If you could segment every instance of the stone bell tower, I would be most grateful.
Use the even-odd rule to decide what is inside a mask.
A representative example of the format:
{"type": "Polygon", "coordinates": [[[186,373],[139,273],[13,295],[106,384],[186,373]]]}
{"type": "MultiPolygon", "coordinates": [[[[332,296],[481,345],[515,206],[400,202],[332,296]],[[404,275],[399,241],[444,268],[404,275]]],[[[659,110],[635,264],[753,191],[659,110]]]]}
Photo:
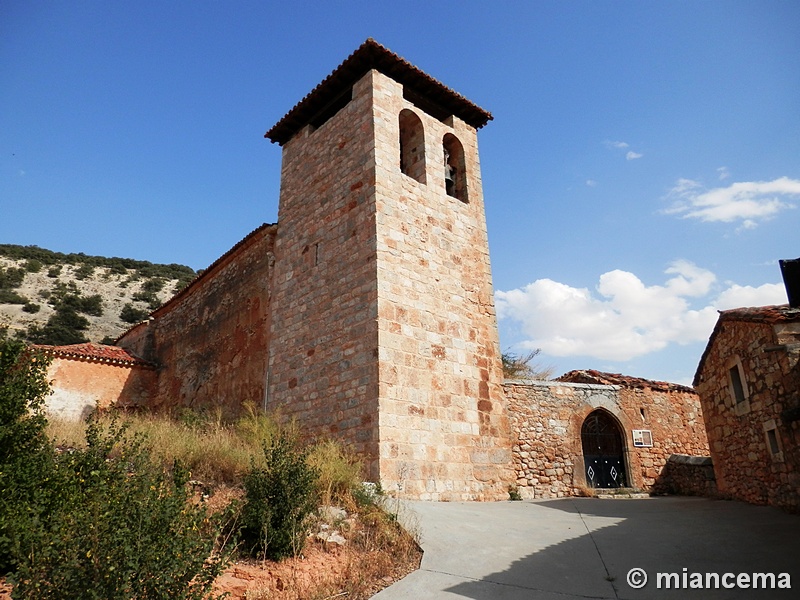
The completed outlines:
{"type": "Polygon", "coordinates": [[[477,145],[477,130],[491,120],[491,115],[370,38],[267,132],[266,137],[282,146],[281,186],[271,303],[270,354],[266,405],[298,420],[308,432],[342,439],[364,456],[371,477],[391,493],[410,498],[452,500],[507,498],[507,485],[512,482],[510,430],[501,385],[502,377],[477,145]]]}

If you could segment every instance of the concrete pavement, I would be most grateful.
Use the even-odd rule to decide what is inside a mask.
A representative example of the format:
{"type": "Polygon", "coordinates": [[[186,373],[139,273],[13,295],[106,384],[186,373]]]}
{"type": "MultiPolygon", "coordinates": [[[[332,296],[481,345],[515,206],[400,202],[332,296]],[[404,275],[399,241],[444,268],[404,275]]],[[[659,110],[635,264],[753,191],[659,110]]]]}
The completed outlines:
{"type": "Polygon", "coordinates": [[[424,554],[420,569],[376,595],[375,600],[418,599],[531,600],[614,599],[637,600],[675,598],[729,599],[760,598],[792,599],[800,597],[800,516],[790,515],[772,508],[752,506],[738,502],[679,497],[639,499],[611,499],[577,498],[521,502],[467,503],[407,502],[400,508],[400,518],[419,531],[424,554]],[[775,573],[775,589],[752,589],[752,573],[775,573]],[[644,569],[649,582],[639,590],[628,585],[627,574],[634,568],[644,569]],[[724,583],[737,585],[735,577],[742,572],[751,581],[749,589],[723,587],[724,583]],[[684,589],[684,568],[687,586],[697,585],[699,572],[703,589],[684,589]],[[676,574],[670,577],[671,588],[666,589],[667,577],[662,576],[659,589],[657,573],[676,574]],[[707,579],[706,573],[716,573],[720,577],[718,589],[713,588],[714,578],[707,579]],[[778,584],[788,582],[792,589],[778,589],[778,584]]]}

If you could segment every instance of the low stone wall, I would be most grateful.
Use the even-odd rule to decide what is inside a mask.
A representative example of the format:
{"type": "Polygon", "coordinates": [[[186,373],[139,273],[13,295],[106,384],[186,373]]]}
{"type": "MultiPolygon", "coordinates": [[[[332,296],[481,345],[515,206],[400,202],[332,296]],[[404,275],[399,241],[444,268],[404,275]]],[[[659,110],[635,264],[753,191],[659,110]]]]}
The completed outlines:
{"type": "Polygon", "coordinates": [[[552,381],[506,381],[503,386],[506,397],[514,444],[512,450],[517,489],[523,498],[547,498],[580,495],[587,486],[581,432],[584,420],[595,411],[601,410],[611,415],[618,425],[624,449],[625,486],[649,492],[656,483],[669,457],[676,454],[707,455],[708,447],[697,395],[686,389],[661,389],[655,384],[647,388],[552,381]],[[652,446],[634,446],[633,430],[647,429],[652,435],[652,446]]]}
{"type": "Polygon", "coordinates": [[[653,493],[660,494],[697,496],[717,497],[717,490],[713,462],[710,457],[691,456],[679,454],[673,454],[668,459],[652,490],[653,493]]]}

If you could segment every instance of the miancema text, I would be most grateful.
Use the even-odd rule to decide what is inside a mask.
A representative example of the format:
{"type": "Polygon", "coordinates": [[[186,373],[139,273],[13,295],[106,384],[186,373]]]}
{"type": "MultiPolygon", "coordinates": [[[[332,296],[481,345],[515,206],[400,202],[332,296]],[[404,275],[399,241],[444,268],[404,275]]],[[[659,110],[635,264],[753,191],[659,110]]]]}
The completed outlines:
{"type": "Polygon", "coordinates": [[[746,589],[750,588],[757,589],[791,589],[791,583],[790,574],[786,573],[775,574],[771,573],[726,573],[722,574],[716,573],[691,573],[685,567],[681,573],[657,573],[656,579],[657,589],[700,589],[739,588],[746,589]]]}

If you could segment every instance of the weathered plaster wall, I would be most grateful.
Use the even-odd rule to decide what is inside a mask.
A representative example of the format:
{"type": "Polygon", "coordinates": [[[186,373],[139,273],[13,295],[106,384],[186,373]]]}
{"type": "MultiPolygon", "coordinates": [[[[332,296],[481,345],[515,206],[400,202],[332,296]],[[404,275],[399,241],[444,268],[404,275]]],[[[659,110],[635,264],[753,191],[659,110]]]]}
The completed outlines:
{"type": "Polygon", "coordinates": [[[72,421],[81,420],[96,409],[105,409],[113,406],[126,407],[138,407],[145,404],[150,388],[155,385],[156,375],[154,370],[140,366],[110,364],[89,360],[55,357],[48,368],[47,377],[52,383],[52,394],[47,398],[46,409],[48,414],[57,418],[72,421]]]}
{"type": "Polygon", "coordinates": [[[718,324],[710,350],[704,358],[697,388],[701,396],[719,494],[757,504],[770,504],[794,510],[800,509],[800,460],[798,456],[798,441],[800,437],[800,421],[793,419],[791,411],[800,408],[800,351],[774,348],[780,344],[795,343],[799,334],[800,324],[776,325],[765,323],[738,321],[726,321],[718,324]],[[737,406],[729,389],[728,371],[737,356],[740,360],[749,396],[747,402],[737,406]],[[770,450],[766,433],[767,428],[775,428],[781,451],[774,456],[770,450]]]}
{"type": "Polygon", "coordinates": [[[260,227],[222,257],[188,288],[154,313],[149,321],[133,329],[118,341],[118,345],[159,366],[157,384],[148,402],[150,407],[156,409],[172,409],[184,407],[199,409],[218,409],[229,416],[237,414],[245,403],[262,406],[264,401],[269,341],[269,327],[270,289],[275,225],[260,227]]]}
{"type": "Polygon", "coordinates": [[[581,428],[586,417],[596,409],[603,409],[615,417],[622,430],[629,483],[637,489],[650,490],[671,454],[707,455],[708,449],[697,396],[687,392],[663,392],[645,389],[628,389],[620,386],[534,381],[528,382],[508,382],[504,384],[515,441],[513,450],[517,481],[522,497],[559,497],[579,494],[586,485],[581,438],[581,428]],[[635,429],[646,429],[652,432],[653,448],[633,447],[631,431],[635,429]]]}

